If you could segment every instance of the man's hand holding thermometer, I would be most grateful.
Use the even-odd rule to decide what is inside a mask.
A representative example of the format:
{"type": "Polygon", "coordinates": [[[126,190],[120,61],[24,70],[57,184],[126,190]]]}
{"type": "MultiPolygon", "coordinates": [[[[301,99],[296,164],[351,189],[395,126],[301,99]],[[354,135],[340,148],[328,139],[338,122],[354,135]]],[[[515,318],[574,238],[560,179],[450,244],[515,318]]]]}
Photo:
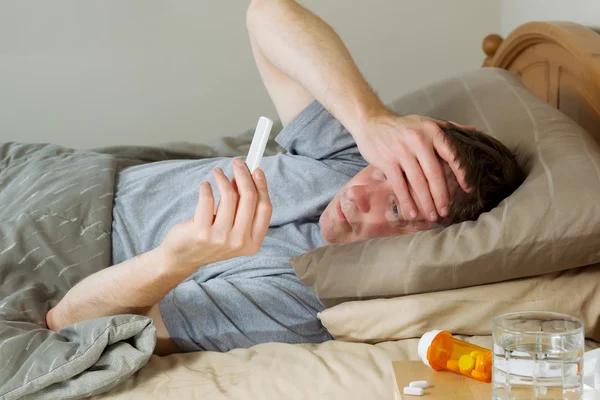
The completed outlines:
{"type": "Polygon", "coordinates": [[[177,266],[173,273],[180,273],[187,276],[194,272],[201,266],[237,257],[255,254],[260,248],[268,229],[272,213],[272,207],[268,192],[267,182],[262,170],[258,169],[269,137],[273,122],[268,118],[260,117],[245,164],[241,158],[234,159],[233,166],[235,185],[231,182],[220,168],[214,168],[213,174],[220,197],[219,204],[215,207],[213,194],[210,183],[204,181],[199,187],[199,198],[194,217],[173,227],[168,233],[159,247],[169,261],[167,264],[177,266]]]}

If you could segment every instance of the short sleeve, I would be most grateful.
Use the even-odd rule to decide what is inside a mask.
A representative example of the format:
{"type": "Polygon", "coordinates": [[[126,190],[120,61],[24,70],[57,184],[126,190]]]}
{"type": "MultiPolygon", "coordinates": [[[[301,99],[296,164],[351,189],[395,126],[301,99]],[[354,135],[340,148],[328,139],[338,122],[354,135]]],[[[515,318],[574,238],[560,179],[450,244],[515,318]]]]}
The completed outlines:
{"type": "Polygon", "coordinates": [[[308,106],[282,130],[275,140],[291,154],[303,155],[318,160],[341,158],[365,163],[358,150],[356,143],[351,135],[338,120],[334,117],[316,100],[308,106]]]}
{"type": "Polygon", "coordinates": [[[317,318],[317,314],[323,307],[311,291],[302,284],[295,275],[289,274],[251,278],[243,277],[232,277],[227,279],[215,278],[205,282],[185,281],[171,291],[160,303],[161,314],[171,336],[183,352],[204,350],[224,352],[234,348],[247,348],[257,344],[269,342],[296,343],[320,343],[331,339],[330,335],[317,318]]]}

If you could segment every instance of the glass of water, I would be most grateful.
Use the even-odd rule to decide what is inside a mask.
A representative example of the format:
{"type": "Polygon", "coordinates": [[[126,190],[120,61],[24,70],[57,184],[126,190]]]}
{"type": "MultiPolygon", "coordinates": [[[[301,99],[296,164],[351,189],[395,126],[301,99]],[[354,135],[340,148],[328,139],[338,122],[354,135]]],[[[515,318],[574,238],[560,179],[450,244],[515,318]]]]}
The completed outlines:
{"type": "Polygon", "coordinates": [[[583,356],[584,350],[584,327],[581,319],[563,314],[547,312],[518,312],[496,316],[493,321],[493,358],[492,387],[493,399],[501,400],[540,399],[548,400],[581,399],[582,395],[583,356]]]}

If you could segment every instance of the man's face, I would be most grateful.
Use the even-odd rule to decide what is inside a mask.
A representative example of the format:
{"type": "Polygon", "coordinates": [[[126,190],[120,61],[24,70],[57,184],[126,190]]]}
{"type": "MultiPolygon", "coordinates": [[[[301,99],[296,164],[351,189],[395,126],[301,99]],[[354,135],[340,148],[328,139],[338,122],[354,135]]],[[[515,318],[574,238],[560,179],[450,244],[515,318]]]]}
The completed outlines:
{"type": "MultiPolygon", "coordinates": [[[[322,214],[319,221],[323,237],[327,244],[344,243],[373,238],[412,233],[429,229],[432,225],[425,216],[423,209],[413,190],[409,188],[411,196],[418,209],[418,215],[416,219],[407,221],[402,216],[391,184],[383,173],[373,166],[369,165],[352,178],[335,196],[322,214]]],[[[448,164],[442,162],[451,200],[460,188],[448,164]]]]}

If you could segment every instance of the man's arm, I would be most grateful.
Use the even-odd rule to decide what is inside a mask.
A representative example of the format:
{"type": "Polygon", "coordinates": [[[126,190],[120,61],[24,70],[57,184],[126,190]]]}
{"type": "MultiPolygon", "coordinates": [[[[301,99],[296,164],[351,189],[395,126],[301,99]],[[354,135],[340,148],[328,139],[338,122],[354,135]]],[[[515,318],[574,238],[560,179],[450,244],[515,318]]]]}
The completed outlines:
{"type": "Polygon", "coordinates": [[[170,337],[160,313],[158,301],[194,271],[174,268],[162,248],[159,247],[151,251],[137,256],[120,264],[112,266],[87,277],[70,290],[60,302],[47,313],[46,320],[49,329],[57,331],[75,322],[111,315],[126,314],[136,314],[149,316],[153,319],[157,328],[157,344],[154,352],[159,355],[165,355],[178,351],[177,346],[170,337]]]}
{"type": "Polygon", "coordinates": [[[247,12],[247,24],[256,63],[264,83],[283,123],[285,125],[316,98],[354,136],[362,131],[367,121],[374,116],[391,114],[373,91],[360,72],[348,50],[340,38],[328,24],[293,0],[253,0],[247,12]]]}
{"type": "Polygon", "coordinates": [[[153,318],[157,327],[157,345],[153,353],[163,355],[178,351],[177,347],[169,336],[157,304],[167,293],[202,266],[237,257],[255,254],[260,248],[268,229],[272,212],[266,179],[262,170],[256,169],[252,175],[242,159],[235,159],[233,164],[235,187],[219,167],[212,172],[220,195],[219,206],[215,209],[213,193],[209,182],[204,182],[200,185],[198,202],[193,219],[179,223],[170,229],[160,246],[155,249],[119,264],[104,269],[86,278],[69,290],[65,296],[45,317],[49,329],[57,331],[73,323],[89,319],[118,314],[139,314],[153,318]]]}
{"type": "Polygon", "coordinates": [[[409,190],[410,184],[420,202],[427,218],[433,221],[448,214],[449,195],[442,167],[437,155],[449,164],[462,188],[468,192],[464,173],[461,169],[454,151],[446,141],[440,126],[444,122],[418,116],[397,117],[389,111],[366,82],[341,39],[328,24],[293,0],[253,0],[247,12],[247,23],[256,62],[266,87],[285,125],[315,98],[349,131],[366,161],[378,168],[391,180],[400,210],[406,219],[418,218],[418,210],[409,190]]]}

